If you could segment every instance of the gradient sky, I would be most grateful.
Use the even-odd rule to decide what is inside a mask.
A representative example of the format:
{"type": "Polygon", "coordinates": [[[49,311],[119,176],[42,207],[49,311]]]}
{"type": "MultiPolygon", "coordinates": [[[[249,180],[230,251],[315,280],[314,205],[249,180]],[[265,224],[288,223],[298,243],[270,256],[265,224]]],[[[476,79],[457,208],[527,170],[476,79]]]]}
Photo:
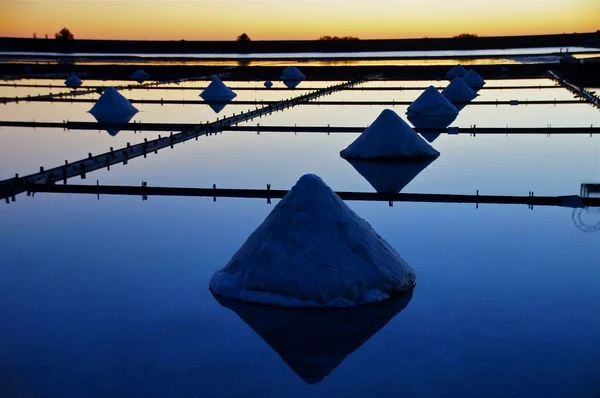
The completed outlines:
{"type": "Polygon", "coordinates": [[[0,0],[0,36],[32,37],[35,31],[39,39],[47,33],[50,37],[63,26],[68,26],[77,38],[200,40],[229,40],[246,31],[253,40],[286,39],[315,39],[323,35],[350,35],[364,38],[446,37],[465,32],[486,36],[555,33],[590,32],[599,29],[599,0],[370,0],[366,1],[352,0],[180,0],[172,1],[134,0],[116,1],[88,0],[66,1],[44,0],[0,0]]]}

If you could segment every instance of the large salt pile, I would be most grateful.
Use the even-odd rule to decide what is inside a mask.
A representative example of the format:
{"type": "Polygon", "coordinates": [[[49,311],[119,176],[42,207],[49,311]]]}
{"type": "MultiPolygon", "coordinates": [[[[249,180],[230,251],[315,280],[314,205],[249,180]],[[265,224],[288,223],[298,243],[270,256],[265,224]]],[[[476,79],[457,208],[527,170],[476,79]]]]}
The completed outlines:
{"type": "Polygon", "coordinates": [[[340,155],[345,158],[359,159],[386,160],[420,160],[436,158],[441,154],[437,151],[426,142],[398,115],[392,110],[386,108],[378,117],[373,124],[366,129],[360,136],[345,149],[340,152],[340,155]]]}
{"type": "Polygon", "coordinates": [[[457,77],[463,77],[467,74],[467,70],[461,65],[459,64],[455,66],[451,69],[451,70],[447,72],[446,77],[452,80],[457,77]]]}
{"type": "Polygon", "coordinates": [[[130,78],[140,83],[142,83],[150,77],[146,72],[141,69],[139,69],[134,72],[134,73],[130,75],[130,78]]]}
{"type": "Polygon", "coordinates": [[[395,161],[377,162],[353,159],[347,161],[353,166],[357,172],[363,176],[378,193],[398,193],[403,189],[420,173],[435,160],[415,162],[403,162],[395,161]]]}
{"type": "Polygon", "coordinates": [[[73,74],[72,74],[65,80],[64,85],[70,88],[77,88],[81,86],[82,84],[82,82],[77,75],[73,74]]]}
{"type": "Polygon", "coordinates": [[[458,109],[447,99],[433,86],[429,86],[408,108],[406,113],[409,121],[417,128],[426,128],[435,129],[446,128],[455,120],[458,115],[458,109]]]}
{"type": "Polygon", "coordinates": [[[479,95],[469,87],[460,77],[455,77],[451,82],[442,92],[442,95],[455,105],[459,111],[471,101],[479,95]]]}
{"type": "Polygon", "coordinates": [[[474,69],[470,69],[467,74],[463,77],[464,82],[472,89],[476,91],[477,91],[482,88],[485,84],[484,80],[474,69]]]}
{"type": "Polygon", "coordinates": [[[214,296],[220,304],[234,312],[277,353],[286,364],[307,384],[314,385],[321,381],[336,369],[348,355],[357,350],[388,323],[393,318],[409,304],[413,291],[409,290],[406,294],[380,303],[350,308],[328,309],[285,308],[274,306],[267,306],[214,296]]]}
{"type": "MultiPolygon", "coordinates": [[[[128,123],[131,119],[138,111],[130,102],[113,87],[107,87],[104,91],[100,98],[96,102],[89,112],[95,117],[98,122],[103,123],[128,123]]],[[[113,129],[109,129],[108,131],[110,135],[115,135],[120,131],[113,129]]]]}
{"type": "Polygon", "coordinates": [[[412,288],[415,282],[415,272],[386,241],[374,231],[372,227],[355,213],[316,175],[307,174],[301,177],[297,183],[275,207],[262,224],[256,229],[224,268],[214,274],[210,282],[210,288],[213,293],[226,298],[287,307],[347,307],[382,301],[412,288]]]}
{"type": "Polygon", "coordinates": [[[228,102],[229,102],[238,95],[234,92],[221,81],[221,79],[215,76],[212,80],[208,87],[200,94],[200,97],[205,100],[212,109],[217,113],[224,109],[228,102]]]}

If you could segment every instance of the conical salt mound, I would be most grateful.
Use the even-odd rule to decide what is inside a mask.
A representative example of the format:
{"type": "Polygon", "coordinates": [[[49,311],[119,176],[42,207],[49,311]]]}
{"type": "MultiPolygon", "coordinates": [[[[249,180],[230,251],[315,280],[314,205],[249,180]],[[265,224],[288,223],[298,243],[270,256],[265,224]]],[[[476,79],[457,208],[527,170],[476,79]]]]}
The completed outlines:
{"type": "Polygon", "coordinates": [[[213,101],[230,101],[237,96],[234,92],[221,81],[218,77],[214,77],[209,85],[199,96],[208,102],[213,101]]]}
{"type": "Polygon", "coordinates": [[[459,64],[455,66],[451,69],[451,70],[447,72],[446,77],[452,80],[457,77],[463,77],[467,74],[467,70],[461,65],[459,64]]]}
{"type": "Polygon", "coordinates": [[[293,66],[289,66],[283,70],[281,78],[283,80],[303,80],[306,78],[305,76],[297,67],[293,66]]]}
{"type": "Polygon", "coordinates": [[[399,193],[403,189],[420,173],[434,161],[434,159],[420,162],[401,162],[395,161],[377,162],[353,159],[348,161],[360,175],[362,175],[378,193],[399,193]]]}
{"type": "Polygon", "coordinates": [[[273,85],[272,81],[268,80],[264,83],[264,86],[267,88],[271,88],[273,85]]]}
{"type": "Polygon", "coordinates": [[[148,79],[151,76],[141,69],[139,69],[134,72],[134,73],[130,75],[130,78],[141,83],[148,79]]]}
{"type": "Polygon", "coordinates": [[[64,85],[70,88],[77,88],[81,86],[82,85],[82,81],[74,74],[72,74],[65,80],[64,85]]]}
{"type": "Polygon", "coordinates": [[[467,103],[477,97],[477,93],[470,88],[460,77],[455,77],[451,82],[442,92],[442,95],[454,104],[459,103],[467,103]]]}
{"type": "Polygon", "coordinates": [[[107,114],[129,114],[133,115],[139,111],[122,95],[113,87],[108,87],[90,110],[89,112],[96,116],[97,115],[103,116],[107,114]]]}
{"type": "Polygon", "coordinates": [[[445,116],[450,115],[457,116],[458,112],[455,106],[441,94],[439,92],[434,86],[430,86],[407,108],[407,115],[417,115],[438,116],[443,115],[445,116]]]}
{"type": "Polygon", "coordinates": [[[384,160],[420,160],[436,158],[441,154],[437,151],[426,142],[399,116],[393,110],[385,109],[378,117],[372,125],[368,128],[352,143],[345,149],[340,152],[340,155],[345,158],[359,159],[384,160]]]}
{"type": "Polygon", "coordinates": [[[381,301],[412,288],[415,282],[414,271],[386,241],[374,231],[372,227],[355,213],[316,175],[307,174],[301,177],[297,183],[275,207],[262,224],[256,229],[224,268],[214,274],[210,282],[210,288],[213,293],[226,298],[287,307],[348,307],[381,301]]]}
{"type": "Polygon", "coordinates": [[[336,369],[348,355],[357,350],[372,337],[376,334],[392,319],[410,303],[413,291],[409,290],[405,295],[373,305],[339,309],[294,309],[260,305],[236,300],[225,299],[215,296],[216,300],[224,307],[234,312],[277,353],[284,362],[307,384],[314,385],[321,381],[336,369]]]}
{"type": "Polygon", "coordinates": [[[478,90],[482,88],[485,84],[484,80],[474,69],[470,69],[467,74],[463,77],[464,82],[472,89],[477,91],[478,90]]]}

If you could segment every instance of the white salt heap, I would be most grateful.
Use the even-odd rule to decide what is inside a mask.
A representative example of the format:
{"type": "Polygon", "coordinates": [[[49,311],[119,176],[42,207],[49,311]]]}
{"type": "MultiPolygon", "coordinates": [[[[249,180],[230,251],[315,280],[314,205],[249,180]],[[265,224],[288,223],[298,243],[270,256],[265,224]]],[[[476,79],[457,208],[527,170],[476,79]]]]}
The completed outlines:
{"type": "Polygon", "coordinates": [[[415,274],[394,249],[364,220],[355,213],[316,175],[307,174],[301,177],[297,183],[275,207],[262,224],[256,229],[224,268],[217,272],[210,281],[210,288],[213,293],[226,298],[287,307],[348,307],[385,300],[414,286],[415,274]]]}
{"type": "Polygon", "coordinates": [[[460,77],[455,77],[451,82],[442,92],[443,96],[453,103],[466,103],[472,100],[477,97],[477,93],[470,88],[460,77]]]}
{"type": "Polygon", "coordinates": [[[459,64],[455,66],[451,69],[451,70],[447,72],[446,77],[450,79],[451,80],[457,77],[463,77],[467,74],[467,70],[461,65],[459,64]]]}
{"type": "Polygon", "coordinates": [[[352,143],[345,149],[340,152],[340,155],[345,158],[361,159],[402,160],[419,160],[437,158],[440,154],[417,134],[405,121],[392,110],[386,108],[378,117],[372,125],[368,128],[352,143]]]}
{"type": "Polygon", "coordinates": [[[139,111],[122,95],[113,87],[108,87],[90,110],[89,112],[95,115],[106,116],[104,115],[125,114],[129,114],[133,115],[139,111]]]}
{"type": "Polygon", "coordinates": [[[286,67],[282,73],[281,79],[283,80],[300,81],[305,79],[306,77],[305,76],[297,67],[293,66],[288,66],[290,67],[286,67]]]}
{"type": "Polygon", "coordinates": [[[474,69],[470,69],[467,74],[463,77],[464,82],[472,89],[477,91],[478,90],[482,88],[485,84],[484,80],[474,69]]]}
{"type": "Polygon", "coordinates": [[[209,85],[199,96],[208,102],[213,101],[230,101],[237,96],[232,90],[228,87],[217,77],[213,77],[211,82],[209,85]]]}
{"type": "Polygon", "coordinates": [[[130,78],[141,83],[146,80],[151,76],[141,69],[139,69],[134,72],[134,73],[130,75],[130,78]]]}
{"type": "Polygon", "coordinates": [[[64,83],[67,87],[72,88],[77,88],[81,86],[82,85],[82,81],[79,78],[79,77],[74,74],[71,74],[65,81],[64,83]]]}
{"type": "Polygon", "coordinates": [[[433,86],[429,86],[407,109],[407,115],[434,116],[457,116],[458,112],[455,106],[447,99],[433,86]]]}

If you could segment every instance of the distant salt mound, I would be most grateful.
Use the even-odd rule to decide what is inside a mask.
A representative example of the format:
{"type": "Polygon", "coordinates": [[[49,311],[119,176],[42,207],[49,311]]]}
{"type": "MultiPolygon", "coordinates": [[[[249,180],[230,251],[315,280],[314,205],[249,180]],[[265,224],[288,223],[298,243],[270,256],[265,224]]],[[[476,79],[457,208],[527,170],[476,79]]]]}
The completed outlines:
{"type": "Polygon", "coordinates": [[[477,91],[482,88],[485,84],[484,80],[474,69],[470,69],[467,74],[463,77],[464,82],[472,89],[476,91],[477,91]]]}
{"type": "Polygon", "coordinates": [[[297,67],[293,66],[289,66],[284,69],[282,73],[281,80],[301,81],[305,79],[306,78],[305,76],[297,67]]]}
{"type": "Polygon", "coordinates": [[[226,298],[287,307],[349,307],[382,301],[413,288],[415,281],[414,271],[386,241],[374,231],[372,227],[349,208],[318,176],[308,174],[301,177],[297,183],[275,207],[262,224],[256,229],[224,268],[214,274],[210,282],[210,288],[213,293],[226,298]]]}
{"type": "Polygon", "coordinates": [[[460,78],[464,77],[467,73],[467,71],[462,65],[458,64],[459,65],[454,66],[451,70],[447,72],[446,77],[452,80],[457,77],[461,77],[460,78]]]}
{"type": "Polygon", "coordinates": [[[456,116],[458,112],[455,106],[447,99],[433,86],[429,86],[407,109],[407,115],[413,114],[416,115],[439,116],[456,116]]]}
{"type": "Polygon", "coordinates": [[[101,116],[123,114],[128,114],[133,115],[139,111],[122,95],[113,87],[108,87],[90,110],[89,112],[95,116],[99,115],[101,116]]]}
{"type": "Polygon", "coordinates": [[[148,80],[150,76],[146,72],[141,69],[139,69],[134,72],[134,73],[130,75],[130,78],[140,83],[142,83],[146,80],[148,80]]]}
{"type": "Polygon", "coordinates": [[[467,103],[471,101],[477,97],[477,93],[470,88],[464,81],[461,77],[455,77],[451,82],[442,92],[442,95],[455,105],[460,104],[457,108],[457,110],[459,106],[464,107],[467,103]]]}
{"type": "Polygon", "coordinates": [[[436,159],[418,162],[403,162],[395,161],[377,162],[352,159],[348,161],[360,175],[362,175],[378,193],[399,193],[417,176],[436,159]]]}
{"type": "Polygon", "coordinates": [[[81,86],[82,85],[82,81],[81,80],[77,75],[73,74],[72,74],[65,80],[64,85],[70,88],[77,88],[81,86]]]}
{"type": "Polygon", "coordinates": [[[217,77],[214,77],[209,85],[199,96],[208,102],[213,101],[230,101],[237,96],[232,90],[228,87],[217,77]]]}
{"type": "Polygon", "coordinates": [[[265,87],[270,89],[270,87],[271,89],[273,85],[272,81],[268,80],[264,83],[264,85],[265,87]]]}
{"type": "Polygon", "coordinates": [[[352,143],[345,149],[340,152],[341,156],[348,159],[395,160],[420,160],[436,158],[441,154],[437,151],[426,142],[398,115],[392,110],[386,108],[378,117],[372,125],[368,128],[352,143]]]}

